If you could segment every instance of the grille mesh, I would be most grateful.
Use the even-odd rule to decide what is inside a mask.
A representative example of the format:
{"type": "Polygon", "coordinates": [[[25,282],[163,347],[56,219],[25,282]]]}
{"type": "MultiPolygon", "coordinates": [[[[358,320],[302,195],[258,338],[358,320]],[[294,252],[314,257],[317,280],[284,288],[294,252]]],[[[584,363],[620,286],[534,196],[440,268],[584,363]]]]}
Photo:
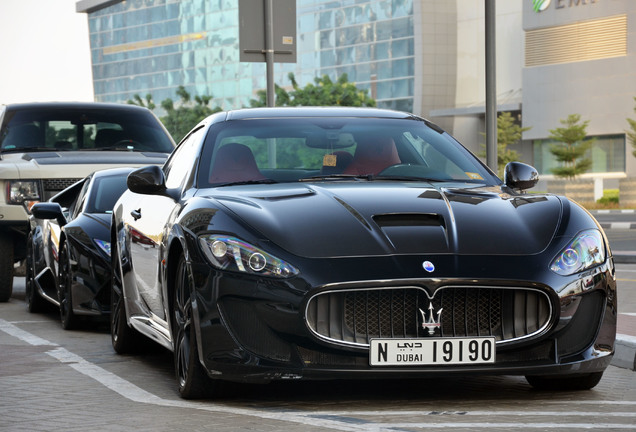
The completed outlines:
{"type": "Polygon", "coordinates": [[[428,329],[423,327],[423,319],[431,318],[431,308],[435,322],[439,318],[437,314],[441,310],[440,327],[434,331],[435,336],[456,337],[494,336],[497,341],[508,341],[538,333],[546,326],[550,318],[550,306],[548,297],[540,291],[524,289],[502,288],[448,287],[438,291],[433,299],[429,299],[424,291],[416,288],[380,289],[331,292],[323,293],[312,298],[307,309],[307,324],[319,337],[342,343],[357,345],[368,345],[371,338],[415,338],[429,336],[428,329]]]}
{"type": "Polygon", "coordinates": [[[42,180],[43,189],[44,195],[44,200],[47,200],[61,191],[77,182],[81,180],[81,178],[57,178],[55,179],[46,179],[42,180]]]}

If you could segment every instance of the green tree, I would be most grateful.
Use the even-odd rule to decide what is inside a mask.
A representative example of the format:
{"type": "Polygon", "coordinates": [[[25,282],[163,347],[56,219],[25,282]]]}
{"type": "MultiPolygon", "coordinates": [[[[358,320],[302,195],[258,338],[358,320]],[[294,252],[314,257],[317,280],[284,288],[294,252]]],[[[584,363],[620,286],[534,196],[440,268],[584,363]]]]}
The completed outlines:
{"type": "MultiPolygon", "coordinates": [[[[179,86],[176,92],[180,99],[180,102],[176,108],[174,101],[169,98],[162,101],[160,105],[165,110],[166,115],[160,118],[165,127],[177,142],[185,136],[195,125],[208,116],[222,110],[220,107],[211,108],[209,104],[213,96],[195,96],[193,102],[190,95],[186,90],[184,86],[179,86]]],[[[156,107],[150,94],[149,93],[144,101],[139,95],[134,95],[133,99],[128,101],[129,104],[144,106],[152,110],[156,107]]]]}
{"type": "MultiPolygon", "coordinates": [[[[510,112],[502,112],[497,119],[497,149],[498,171],[499,177],[503,176],[505,165],[513,161],[519,161],[521,158],[517,151],[507,148],[511,145],[515,144],[521,140],[523,132],[532,128],[530,127],[521,127],[515,120],[510,112]]],[[[486,157],[485,150],[478,154],[482,157],[486,157]]]]}
{"type": "Polygon", "coordinates": [[[151,94],[147,94],[145,98],[145,102],[138,94],[134,94],[132,101],[130,98],[127,102],[129,104],[136,105],[148,108],[148,109],[153,110],[157,107],[155,105],[151,94]]]}
{"type": "Polygon", "coordinates": [[[191,99],[191,95],[185,90],[184,86],[178,86],[177,94],[180,98],[180,104],[176,108],[172,99],[168,98],[161,102],[161,106],[167,114],[160,119],[176,141],[181,140],[195,125],[208,116],[222,110],[220,107],[211,108],[209,104],[213,96],[194,96],[194,104],[191,99]]]}
{"type": "MultiPolygon", "coordinates": [[[[355,84],[348,81],[348,74],[341,75],[335,83],[326,75],[314,78],[314,83],[307,84],[305,87],[301,88],[298,84],[293,73],[289,73],[288,76],[292,84],[293,91],[287,91],[277,85],[275,87],[275,102],[276,106],[339,106],[372,107],[376,106],[375,100],[368,95],[368,90],[357,88],[355,84]]],[[[267,105],[265,89],[257,92],[258,99],[253,99],[249,102],[251,107],[262,107],[267,105]]]]}
{"type": "Polygon", "coordinates": [[[562,165],[551,170],[557,177],[562,177],[571,179],[587,171],[592,166],[592,160],[585,157],[586,152],[590,149],[595,139],[585,140],[587,133],[586,131],[589,121],[580,122],[581,118],[580,114],[571,114],[564,120],[559,121],[564,127],[549,130],[551,134],[549,138],[559,142],[550,147],[550,151],[562,165]]]}
{"type": "MultiPolygon", "coordinates": [[[[627,118],[627,120],[630,126],[630,130],[627,131],[627,137],[628,141],[632,144],[633,149],[632,153],[635,158],[636,156],[636,120],[627,118]]],[[[636,107],[635,105],[634,110],[636,113],[636,107]]],[[[634,97],[634,101],[636,102],[636,97],[634,97]]]]}

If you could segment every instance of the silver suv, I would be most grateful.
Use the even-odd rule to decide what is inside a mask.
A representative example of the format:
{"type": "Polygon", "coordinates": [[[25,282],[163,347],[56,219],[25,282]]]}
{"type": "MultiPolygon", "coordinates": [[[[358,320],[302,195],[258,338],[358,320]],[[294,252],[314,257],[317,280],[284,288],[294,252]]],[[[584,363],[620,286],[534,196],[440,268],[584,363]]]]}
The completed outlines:
{"type": "Polygon", "coordinates": [[[0,301],[8,301],[12,293],[14,272],[22,271],[26,252],[26,240],[28,233],[30,207],[37,202],[46,200],[70,185],[97,170],[120,166],[140,166],[163,163],[176,144],[155,115],[148,109],[131,105],[95,103],[54,103],[13,104],[0,106],[0,301]]]}

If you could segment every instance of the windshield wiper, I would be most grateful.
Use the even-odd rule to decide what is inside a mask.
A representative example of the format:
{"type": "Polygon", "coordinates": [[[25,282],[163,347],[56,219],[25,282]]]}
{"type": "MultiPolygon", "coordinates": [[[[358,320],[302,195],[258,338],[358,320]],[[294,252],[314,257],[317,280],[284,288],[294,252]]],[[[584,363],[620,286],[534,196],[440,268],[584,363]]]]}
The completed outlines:
{"type": "Polygon", "coordinates": [[[315,175],[313,176],[300,178],[298,181],[301,182],[309,182],[319,180],[335,180],[333,181],[342,180],[369,180],[373,178],[373,175],[369,174],[369,175],[340,174],[321,174],[319,175],[315,175]]]}
{"type": "Polygon", "coordinates": [[[306,182],[320,180],[354,180],[361,181],[359,180],[373,181],[378,180],[401,181],[410,181],[433,182],[442,182],[446,180],[431,178],[426,178],[415,176],[380,175],[367,174],[365,175],[343,174],[330,174],[328,175],[316,175],[299,179],[300,182],[306,182]]]}
{"type": "Polygon", "coordinates": [[[38,152],[43,152],[45,151],[54,152],[57,150],[53,148],[42,147],[38,146],[34,146],[32,147],[12,147],[4,148],[0,149],[1,152],[4,153],[19,152],[17,153],[38,152]]]}
{"type": "Polygon", "coordinates": [[[137,149],[131,146],[123,146],[119,145],[121,146],[110,146],[104,147],[90,148],[86,148],[80,150],[84,151],[142,151],[139,149],[137,149]]]}
{"type": "Polygon", "coordinates": [[[404,181],[409,181],[432,182],[444,182],[450,180],[446,180],[434,178],[430,178],[414,176],[408,176],[390,175],[384,176],[386,175],[377,175],[369,180],[381,180],[404,181]]]}

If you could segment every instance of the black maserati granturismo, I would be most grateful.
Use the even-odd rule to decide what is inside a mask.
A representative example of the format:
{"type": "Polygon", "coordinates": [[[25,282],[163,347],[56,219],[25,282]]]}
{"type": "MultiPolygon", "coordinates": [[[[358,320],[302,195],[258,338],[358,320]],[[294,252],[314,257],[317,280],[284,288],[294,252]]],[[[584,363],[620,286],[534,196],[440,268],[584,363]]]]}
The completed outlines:
{"type": "Polygon", "coordinates": [[[222,394],[227,382],[260,382],[305,379],[372,379],[501,374],[525,376],[534,388],[589,389],[599,382],[614,353],[617,309],[614,261],[602,228],[584,208],[562,196],[527,192],[539,181],[536,169],[516,161],[507,165],[503,181],[447,133],[431,122],[411,114],[371,108],[250,108],[217,113],[202,121],[185,137],[163,167],[151,166],[137,169],[128,176],[127,188],[113,209],[111,239],[113,268],[111,330],[113,347],[118,354],[136,349],[138,338],[146,336],[173,351],[179,392],[185,398],[222,394]]]}

